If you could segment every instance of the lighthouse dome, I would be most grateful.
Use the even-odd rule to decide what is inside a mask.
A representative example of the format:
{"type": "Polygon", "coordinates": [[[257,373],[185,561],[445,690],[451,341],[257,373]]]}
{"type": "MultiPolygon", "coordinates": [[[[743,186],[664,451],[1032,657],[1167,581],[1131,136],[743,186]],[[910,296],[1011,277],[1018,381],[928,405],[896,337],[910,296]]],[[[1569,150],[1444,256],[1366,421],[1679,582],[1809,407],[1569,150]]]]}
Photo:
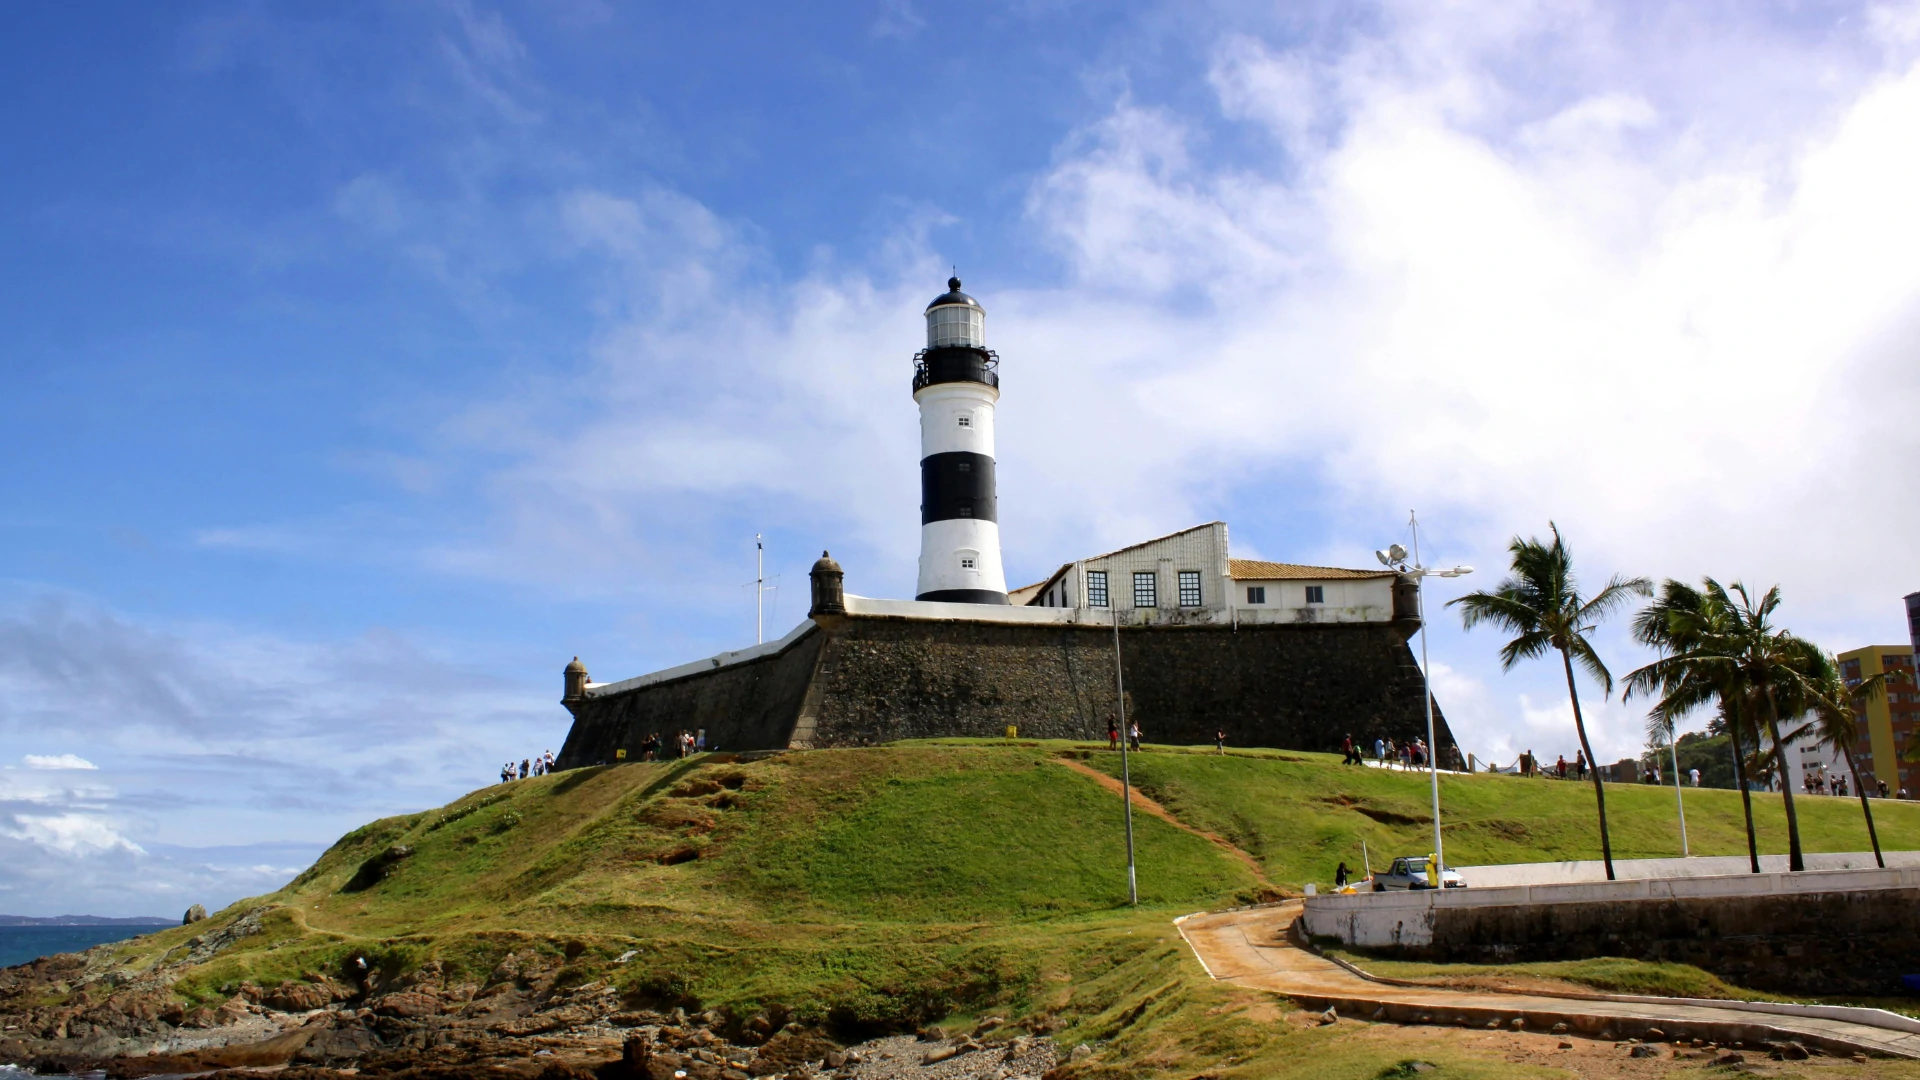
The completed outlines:
{"type": "Polygon", "coordinates": [[[928,348],[966,347],[984,349],[984,310],[977,300],[961,291],[961,279],[952,276],[947,283],[949,291],[935,298],[926,309],[928,348]]]}

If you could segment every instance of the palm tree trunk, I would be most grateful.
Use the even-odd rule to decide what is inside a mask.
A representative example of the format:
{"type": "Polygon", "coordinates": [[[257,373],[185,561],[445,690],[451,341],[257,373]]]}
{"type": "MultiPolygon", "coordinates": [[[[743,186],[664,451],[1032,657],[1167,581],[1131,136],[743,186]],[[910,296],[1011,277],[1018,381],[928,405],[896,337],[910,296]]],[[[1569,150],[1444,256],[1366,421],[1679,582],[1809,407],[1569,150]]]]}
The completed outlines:
{"type": "Polygon", "coordinates": [[[1602,779],[1585,730],[1583,716],[1579,703],[1569,649],[1562,648],[1563,663],[1580,745],[1592,769],[1591,776],[1596,795],[1600,833],[1607,880],[1616,880],[1611,851],[1602,779]]]}
{"type": "Polygon", "coordinates": [[[1786,749],[1780,738],[1777,720],[1778,709],[1770,689],[1766,696],[1766,720],[1776,762],[1776,771],[1781,780],[1789,838],[1789,872],[1804,871],[1805,866],[1797,820],[1797,814],[1787,764],[1786,749]]]}
{"type": "Polygon", "coordinates": [[[1740,720],[1736,712],[1723,706],[1723,714],[1727,720],[1727,727],[1733,750],[1736,780],[1742,798],[1752,874],[1762,873],[1757,853],[1757,840],[1750,793],[1745,764],[1744,750],[1739,735],[1740,720]]]}
{"type": "Polygon", "coordinates": [[[1866,790],[1861,783],[1850,745],[1843,744],[1841,748],[1851,775],[1855,791],[1859,794],[1877,866],[1884,869],[1885,865],[1877,835],[1866,790]]]}

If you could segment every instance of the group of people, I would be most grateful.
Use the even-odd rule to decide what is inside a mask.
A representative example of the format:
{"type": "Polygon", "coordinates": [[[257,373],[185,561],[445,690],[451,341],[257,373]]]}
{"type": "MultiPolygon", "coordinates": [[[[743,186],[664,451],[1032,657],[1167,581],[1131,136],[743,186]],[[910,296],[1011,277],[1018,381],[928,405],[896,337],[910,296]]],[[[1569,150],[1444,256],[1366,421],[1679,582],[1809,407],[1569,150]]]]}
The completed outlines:
{"type": "MultiPolygon", "coordinates": [[[[1120,729],[1113,715],[1109,714],[1107,718],[1107,731],[1110,750],[1118,750],[1120,745],[1120,729]]],[[[1130,750],[1138,752],[1141,747],[1141,730],[1138,720],[1133,720],[1128,725],[1128,746],[1130,750]]]]}
{"type": "MultiPolygon", "coordinates": [[[[1400,744],[1390,738],[1375,738],[1372,757],[1384,767],[1397,767],[1405,769],[1424,768],[1428,763],[1430,751],[1423,739],[1416,736],[1400,744]]],[[[1349,733],[1342,742],[1343,764],[1365,764],[1365,758],[1361,747],[1349,733]]]]}
{"type": "Polygon", "coordinates": [[[554,770],[554,755],[550,749],[543,754],[522,760],[517,767],[510,760],[503,764],[499,777],[503,783],[518,779],[525,779],[531,776],[546,775],[554,770]]]}
{"type": "Polygon", "coordinates": [[[1807,794],[1845,796],[1849,794],[1848,778],[1843,774],[1828,775],[1823,772],[1819,773],[1807,772],[1804,777],[1804,786],[1807,794]]]}
{"type": "Polygon", "coordinates": [[[671,736],[671,748],[658,732],[651,733],[640,743],[641,761],[663,760],[669,758],[685,758],[707,750],[705,729],[687,730],[682,728],[671,736]]]}

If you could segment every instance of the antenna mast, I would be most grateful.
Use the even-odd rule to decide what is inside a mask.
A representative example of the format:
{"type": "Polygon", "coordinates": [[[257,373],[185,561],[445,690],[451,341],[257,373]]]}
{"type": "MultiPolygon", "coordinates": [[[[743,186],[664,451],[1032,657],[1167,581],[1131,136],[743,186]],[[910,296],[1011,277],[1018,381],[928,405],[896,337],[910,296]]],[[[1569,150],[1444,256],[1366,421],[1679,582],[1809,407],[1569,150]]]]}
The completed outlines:
{"type": "Polygon", "coordinates": [[[764,546],[761,533],[756,535],[756,644],[764,644],[764,596],[765,590],[764,563],[764,546]]]}

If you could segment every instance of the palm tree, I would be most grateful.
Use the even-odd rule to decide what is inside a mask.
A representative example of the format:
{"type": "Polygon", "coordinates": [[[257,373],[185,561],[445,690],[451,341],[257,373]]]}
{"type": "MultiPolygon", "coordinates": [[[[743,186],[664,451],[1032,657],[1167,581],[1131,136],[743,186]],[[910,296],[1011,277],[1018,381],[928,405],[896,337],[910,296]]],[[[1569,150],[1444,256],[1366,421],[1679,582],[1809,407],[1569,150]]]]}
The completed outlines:
{"type": "Polygon", "coordinates": [[[1502,670],[1511,670],[1520,660],[1541,657],[1551,648],[1561,655],[1580,747],[1592,769],[1603,856],[1608,880],[1615,879],[1602,780],[1584,724],[1574,673],[1575,660],[1603,687],[1603,697],[1612,693],[1612,677],[1586,636],[1597,624],[1635,595],[1649,595],[1652,587],[1646,578],[1623,578],[1616,574],[1599,593],[1588,599],[1578,591],[1569,551],[1555,525],[1550,522],[1552,544],[1514,537],[1509,546],[1511,565],[1509,575],[1492,591],[1477,591],[1449,602],[1448,606],[1460,605],[1465,628],[1488,622],[1515,635],[1501,650],[1502,670]]]}
{"type": "Polygon", "coordinates": [[[1842,677],[1839,664],[1833,657],[1823,655],[1817,678],[1820,693],[1814,705],[1811,729],[1818,742],[1840,752],[1848,768],[1854,789],[1860,799],[1876,862],[1881,869],[1885,866],[1866,789],[1861,780],[1853,750],[1860,736],[1859,714],[1856,710],[1856,702],[1862,703],[1884,692],[1890,672],[1882,672],[1850,684],[1842,677]]]}
{"type": "Polygon", "coordinates": [[[1659,694],[1659,699],[1649,713],[1649,731],[1673,731],[1682,717],[1709,702],[1717,707],[1719,724],[1727,731],[1732,744],[1736,781],[1742,800],[1751,871],[1760,874],[1747,759],[1742,737],[1747,727],[1737,709],[1741,698],[1724,672],[1712,672],[1722,678],[1717,683],[1686,659],[1702,650],[1708,641],[1731,632],[1736,618],[1723,590],[1714,587],[1700,591],[1670,578],[1663,583],[1656,600],[1636,616],[1633,629],[1636,640],[1659,651],[1662,658],[1627,675],[1623,701],[1637,694],[1659,694]]]}
{"type": "Polygon", "coordinates": [[[1726,708],[1732,731],[1744,724],[1764,740],[1766,753],[1774,759],[1774,773],[1779,776],[1788,827],[1790,871],[1805,870],[1792,785],[1785,782],[1787,771],[1780,722],[1814,710],[1820,696],[1818,673],[1824,655],[1814,645],[1773,626],[1771,619],[1781,602],[1780,588],[1774,587],[1756,601],[1744,585],[1735,581],[1728,590],[1709,577],[1704,580],[1705,612],[1713,616],[1710,623],[1684,612],[1674,613],[1681,650],[1640,671],[1653,670],[1647,685],[1667,690],[1677,706],[1716,697],[1726,708]]]}

